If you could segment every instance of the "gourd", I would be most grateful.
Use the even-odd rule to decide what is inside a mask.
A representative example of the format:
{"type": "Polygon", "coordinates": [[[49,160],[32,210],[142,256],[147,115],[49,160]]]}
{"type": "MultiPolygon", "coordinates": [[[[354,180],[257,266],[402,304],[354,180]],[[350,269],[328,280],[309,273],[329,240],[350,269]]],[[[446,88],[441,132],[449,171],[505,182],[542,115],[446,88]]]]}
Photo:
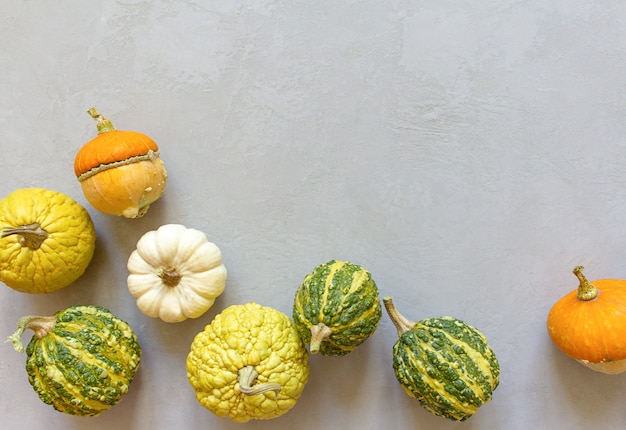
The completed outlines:
{"type": "Polygon", "coordinates": [[[353,351],[374,333],[382,317],[382,309],[376,284],[368,271],[359,265],[344,261],[331,260],[318,266],[304,278],[295,295],[293,310],[293,318],[295,326],[304,342],[309,345],[310,352],[330,356],[343,356],[353,351]]]}
{"type": "Polygon", "coordinates": [[[96,234],[93,222],[87,210],[70,197],[60,192],[39,188],[22,188],[14,191],[0,201],[0,281],[16,291],[28,293],[50,293],[66,287],[83,275],[93,256],[95,248],[96,234]]]}
{"type": "Polygon", "coordinates": [[[304,388],[309,375],[308,353],[288,316],[277,310],[251,302],[243,305],[231,305],[218,314],[204,330],[195,336],[186,361],[187,375],[199,403],[217,416],[227,417],[237,422],[245,422],[252,419],[261,420],[273,419],[286,413],[294,407],[304,388]]]}
{"type": "Polygon", "coordinates": [[[617,374],[626,371],[626,280],[616,279],[599,279],[591,282],[583,275],[583,266],[577,266],[573,271],[579,282],[577,289],[571,291],[556,302],[550,310],[547,319],[547,327],[550,338],[563,353],[595,371],[610,374],[617,374]]]}
{"type": "Polygon", "coordinates": [[[464,421],[476,413],[480,406],[491,400],[493,392],[499,384],[500,367],[495,355],[483,334],[475,328],[460,320],[447,316],[424,319],[416,323],[403,317],[396,309],[391,297],[387,296],[382,299],[386,310],[398,333],[399,338],[393,348],[393,367],[396,378],[409,396],[416,398],[425,409],[434,414],[455,421],[464,421]]]}
{"type": "Polygon", "coordinates": [[[141,349],[134,333],[128,324],[115,316],[109,311],[98,306],[71,306],[50,316],[29,316],[21,318],[18,323],[18,330],[8,339],[19,353],[24,348],[20,338],[25,329],[34,330],[34,335],[26,347],[26,369],[29,381],[41,400],[58,411],[71,415],[94,416],[101,414],[119,402],[127,392],[140,363],[141,349]]]}
{"type": "Polygon", "coordinates": [[[144,134],[132,131],[116,130],[111,121],[99,114],[96,108],[87,111],[97,122],[98,135],[82,147],[76,155],[74,163],[74,172],[89,203],[103,213],[130,218],[141,217],[147,212],[151,204],[160,198],[165,188],[167,174],[163,162],[160,158],[158,145],[149,137],[144,134]]]}
{"type": "Polygon", "coordinates": [[[157,317],[166,322],[179,322],[189,318],[197,318],[211,308],[216,298],[224,291],[227,274],[226,268],[222,262],[220,249],[213,243],[209,241],[203,232],[177,224],[168,224],[146,233],[139,239],[136,250],[131,253],[127,266],[129,273],[127,283],[129,291],[136,300],[138,308],[145,314],[153,318],[157,317]]]}

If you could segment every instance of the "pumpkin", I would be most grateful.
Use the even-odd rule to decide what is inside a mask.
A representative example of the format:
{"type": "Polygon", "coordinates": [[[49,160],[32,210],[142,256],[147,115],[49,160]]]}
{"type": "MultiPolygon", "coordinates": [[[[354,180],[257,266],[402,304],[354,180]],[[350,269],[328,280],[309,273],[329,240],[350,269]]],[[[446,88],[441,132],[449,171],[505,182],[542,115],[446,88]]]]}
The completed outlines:
{"type": "Polygon", "coordinates": [[[382,299],[386,310],[398,333],[399,338],[393,347],[393,367],[396,378],[409,396],[416,398],[425,409],[434,414],[455,421],[464,421],[476,413],[480,406],[491,400],[493,392],[499,384],[500,367],[494,352],[481,332],[463,321],[447,316],[435,318],[428,318],[415,322],[408,320],[397,311],[391,297],[387,296],[382,299]]]}
{"type": "Polygon", "coordinates": [[[136,300],[138,308],[149,317],[158,318],[166,322],[178,322],[191,318],[198,318],[211,308],[217,298],[224,290],[228,272],[222,262],[220,249],[213,243],[209,241],[203,232],[177,224],[168,224],[146,233],[139,239],[136,250],[131,253],[127,266],[129,273],[127,283],[129,291],[136,300]]]}
{"type": "Polygon", "coordinates": [[[294,407],[304,388],[309,376],[308,354],[289,317],[277,310],[253,302],[242,305],[231,305],[218,314],[204,330],[195,336],[186,361],[187,375],[199,403],[217,416],[227,417],[237,422],[245,422],[252,419],[265,420],[281,416],[294,407]]]}
{"type": "Polygon", "coordinates": [[[372,335],[380,322],[382,313],[377,287],[369,272],[359,265],[344,261],[331,260],[318,266],[306,276],[296,292],[293,309],[293,318],[295,326],[304,342],[309,345],[310,352],[330,356],[342,356],[348,354],[372,335]]]}
{"type": "Polygon", "coordinates": [[[109,119],[105,118],[94,108],[87,111],[97,122],[98,135],[85,144],[76,155],[74,163],[74,172],[89,203],[103,213],[130,218],[141,217],[147,212],[151,204],[160,198],[165,188],[167,174],[163,162],[160,158],[158,145],[149,137],[139,132],[117,130],[109,119]]]}
{"type": "Polygon", "coordinates": [[[82,276],[94,255],[96,236],[94,225],[87,210],[67,195],[59,192],[40,188],[17,189],[0,201],[0,281],[17,291],[28,293],[50,293],[66,287],[82,276]]]}
{"type": "Polygon", "coordinates": [[[95,306],[73,306],[56,313],[52,316],[29,316],[21,318],[18,323],[18,330],[8,338],[18,352],[24,349],[20,339],[23,332],[27,329],[34,330],[34,335],[26,347],[26,369],[30,383],[43,402],[52,406],[58,411],[71,415],[96,416],[116,405],[127,392],[140,363],[141,349],[134,333],[128,324],[114,316],[109,310],[95,306]]]}
{"type": "Polygon", "coordinates": [[[626,371],[626,280],[614,279],[601,279],[590,282],[584,275],[582,266],[577,266],[573,271],[579,282],[577,289],[571,291],[556,302],[548,313],[547,324],[548,333],[552,341],[563,353],[595,371],[610,374],[617,374],[626,371]]]}

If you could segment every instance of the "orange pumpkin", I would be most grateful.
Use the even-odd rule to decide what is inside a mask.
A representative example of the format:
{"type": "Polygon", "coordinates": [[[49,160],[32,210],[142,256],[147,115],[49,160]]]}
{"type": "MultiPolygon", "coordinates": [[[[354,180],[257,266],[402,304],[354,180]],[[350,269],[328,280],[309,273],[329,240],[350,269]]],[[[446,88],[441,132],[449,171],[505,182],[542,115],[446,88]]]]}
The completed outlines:
{"type": "Polygon", "coordinates": [[[75,157],[74,170],[89,203],[102,212],[113,215],[135,218],[144,215],[151,204],[161,196],[165,188],[167,174],[163,163],[159,156],[159,147],[150,137],[138,132],[117,130],[109,119],[105,118],[93,108],[87,111],[97,122],[98,135],[82,147],[75,157]]]}
{"type": "Polygon", "coordinates": [[[582,272],[584,268],[578,265],[573,272],[579,280],[579,287],[566,295],[554,304],[549,313],[547,321],[548,332],[553,342],[561,351],[593,370],[610,374],[617,374],[626,371],[626,280],[614,279],[602,279],[589,282],[582,272]]]}

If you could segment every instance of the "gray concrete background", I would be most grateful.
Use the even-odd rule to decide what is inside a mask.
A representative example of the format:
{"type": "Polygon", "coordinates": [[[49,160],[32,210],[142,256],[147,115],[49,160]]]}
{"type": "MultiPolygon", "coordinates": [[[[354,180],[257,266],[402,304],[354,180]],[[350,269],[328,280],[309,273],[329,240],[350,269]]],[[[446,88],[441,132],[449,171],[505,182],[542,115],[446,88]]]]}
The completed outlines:
{"type": "Polygon", "coordinates": [[[133,326],[144,349],[142,366],[126,398],[108,413],[93,419],[66,416],[41,403],[27,382],[23,357],[6,344],[0,348],[0,416],[10,429],[40,428],[234,429],[242,426],[214,416],[197,403],[185,373],[185,360],[192,338],[225,306],[253,301],[290,313],[295,290],[308,271],[330,259],[346,259],[369,268],[383,295],[391,294],[405,315],[413,319],[451,314],[483,330],[502,364],[501,384],[490,403],[462,425],[432,416],[405,394],[395,380],[390,362],[396,332],[386,315],[371,340],[342,359],[312,356],[310,381],[296,407],[282,418],[247,425],[254,428],[539,429],[619,428],[626,418],[623,402],[624,376],[598,375],[559,353],[548,340],[544,322],[551,304],[577,285],[571,269],[582,263],[589,278],[626,278],[626,171],[624,167],[626,64],[626,5],[619,1],[404,1],[374,2],[188,1],[44,2],[5,0],[0,3],[0,169],[0,195],[27,186],[47,187],[70,195],[90,210],[98,232],[97,251],[87,273],[72,286],[47,296],[32,296],[0,288],[0,333],[10,334],[23,314],[49,314],[76,303],[106,306],[133,326]],[[126,262],[141,234],[167,223],[178,223],[204,231],[221,249],[229,275],[225,292],[203,318],[170,325],[141,315],[126,288],[126,262]],[[75,152],[95,134],[95,124],[85,111],[94,105],[119,128],[144,132],[158,143],[169,174],[168,190],[143,219],[129,220],[97,213],[85,200],[72,169],[75,152]]]}

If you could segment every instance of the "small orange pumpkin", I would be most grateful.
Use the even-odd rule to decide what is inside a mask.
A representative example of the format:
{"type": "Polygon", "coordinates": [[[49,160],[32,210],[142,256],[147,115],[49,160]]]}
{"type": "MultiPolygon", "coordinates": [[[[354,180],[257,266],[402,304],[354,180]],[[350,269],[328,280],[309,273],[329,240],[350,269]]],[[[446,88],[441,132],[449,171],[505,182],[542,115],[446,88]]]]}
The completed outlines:
{"type": "Polygon", "coordinates": [[[117,130],[109,119],[105,118],[93,108],[87,111],[97,122],[98,135],[82,147],[75,157],[74,170],[86,197],[92,206],[104,213],[131,218],[143,216],[151,204],[161,196],[165,188],[167,176],[163,161],[159,158],[159,147],[150,137],[138,132],[117,130]]]}
{"type": "Polygon", "coordinates": [[[552,341],[563,353],[596,371],[609,374],[617,374],[626,371],[626,280],[614,279],[602,279],[589,282],[582,272],[584,268],[578,265],[573,271],[579,281],[579,287],[558,300],[551,309],[547,319],[547,328],[552,341]]]}

